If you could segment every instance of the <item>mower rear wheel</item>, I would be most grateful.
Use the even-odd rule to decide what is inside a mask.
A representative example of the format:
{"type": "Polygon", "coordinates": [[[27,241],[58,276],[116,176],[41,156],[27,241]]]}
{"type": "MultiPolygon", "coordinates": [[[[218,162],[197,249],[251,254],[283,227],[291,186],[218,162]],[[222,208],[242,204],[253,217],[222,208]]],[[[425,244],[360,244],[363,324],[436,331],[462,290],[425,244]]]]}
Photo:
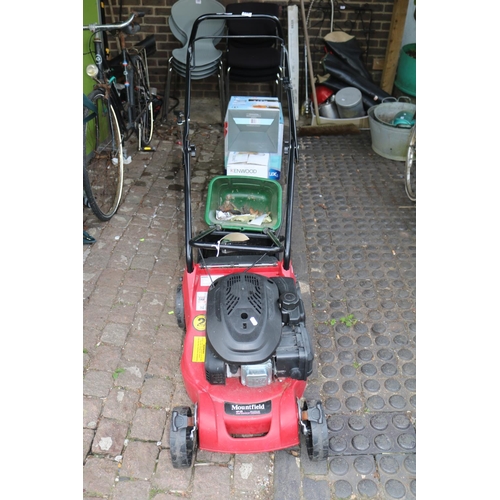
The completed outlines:
{"type": "Polygon", "coordinates": [[[170,451],[172,464],[175,469],[187,468],[191,467],[193,461],[193,457],[196,447],[196,432],[193,428],[192,421],[192,414],[191,407],[174,407],[172,411],[172,418],[170,432],[170,451]]]}
{"type": "Polygon", "coordinates": [[[184,330],[186,326],[185,321],[184,304],[182,288],[182,283],[177,286],[175,301],[175,314],[178,326],[184,330]]]}
{"type": "Polygon", "coordinates": [[[328,458],[329,445],[328,436],[328,429],[326,419],[321,402],[307,402],[302,411],[308,411],[309,415],[308,419],[304,421],[307,431],[305,436],[308,455],[310,460],[316,462],[322,461],[328,458]]]}

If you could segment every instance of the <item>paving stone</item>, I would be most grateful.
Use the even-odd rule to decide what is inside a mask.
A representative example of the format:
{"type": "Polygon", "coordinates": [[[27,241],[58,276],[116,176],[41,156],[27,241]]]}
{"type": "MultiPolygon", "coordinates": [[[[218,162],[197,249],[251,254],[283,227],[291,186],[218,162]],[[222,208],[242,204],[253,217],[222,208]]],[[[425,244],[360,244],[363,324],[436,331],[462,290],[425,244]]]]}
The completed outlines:
{"type": "Polygon", "coordinates": [[[109,312],[107,317],[108,321],[118,323],[129,325],[131,324],[134,318],[136,311],[136,306],[133,304],[126,304],[122,302],[115,302],[111,308],[109,312]]]}
{"type": "Polygon", "coordinates": [[[154,500],[178,500],[179,496],[180,495],[174,494],[172,494],[160,492],[154,496],[154,500]]]}
{"type": "MultiPolygon", "coordinates": [[[[207,450],[203,450],[197,449],[196,456],[195,460],[196,464],[203,464],[216,463],[229,465],[233,457],[234,456],[230,454],[213,452],[207,450]]],[[[169,446],[168,437],[165,438],[165,436],[169,436],[170,422],[171,422],[170,415],[169,416],[168,423],[165,427],[167,432],[165,432],[163,442],[165,445],[169,446]]]]}
{"type": "Polygon", "coordinates": [[[124,443],[128,430],[128,424],[114,420],[105,418],[102,418],[99,423],[95,435],[92,446],[92,453],[100,455],[105,455],[115,457],[122,454],[124,443]]]}
{"type": "Polygon", "coordinates": [[[99,305],[91,307],[88,306],[83,308],[83,320],[84,334],[89,329],[94,329],[100,331],[104,328],[110,312],[110,308],[108,307],[99,305]]]}
{"type": "Polygon", "coordinates": [[[83,462],[85,462],[85,460],[91,449],[92,441],[94,437],[95,431],[91,429],[85,429],[84,427],[83,432],[83,462]]]}
{"type": "Polygon", "coordinates": [[[300,500],[301,478],[300,469],[298,463],[298,459],[291,454],[284,450],[276,451],[274,468],[275,472],[274,481],[274,500],[300,500]]]}
{"type": "Polygon", "coordinates": [[[144,269],[129,269],[123,273],[123,286],[129,286],[139,288],[143,288],[147,286],[149,278],[149,271],[144,269]]]}
{"type": "Polygon", "coordinates": [[[87,397],[83,396],[83,427],[90,429],[96,429],[103,403],[100,398],[92,397],[87,397]]]}
{"type": "Polygon", "coordinates": [[[118,420],[125,422],[130,422],[133,418],[138,405],[140,395],[138,391],[125,389],[118,387],[113,387],[105,401],[102,413],[103,417],[118,420]]]}
{"type": "Polygon", "coordinates": [[[111,346],[102,344],[97,346],[94,352],[91,360],[88,366],[90,370],[102,371],[106,371],[113,372],[117,367],[120,360],[121,354],[121,348],[116,346],[111,346]]]}
{"type": "Polygon", "coordinates": [[[124,272],[121,270],[107,268],[102,270],[97,280],[97,285],[104,285],[109,287],[113,287],[115,290],[119,289],[124,277],[124,272]]]}
{"type": "Polygon", "coordinates": [[[87,495],[94,495],[102,498],[110,495],[112,491],[118,472],[118,463],[108,458],[104,458],[89,456],[86,461],[83,468],[83,492],[87,495]]]}
{"type": "Polygon", "coordinates": [[[163,378],[153,377],[145,380],[144,386],[142,388],[140,401],[142,405],[158,408],[170,409],[170,403],[174,388],[173,383],[170,381],[163,378]]]}
{"type": "Polygon", "coordinates": [[[120,477],[120,480],[116,483],[112,493],[112,500],[150,500],[150,489],[151,491],[150,483],[146,481],[136,480],[128,480],[120,477]]]}
{"type": "Polygon", "coordinates": [[[148,315],[155,317],[159,316],[163,310],[165,303],[165,294],[156,293],[150,292],[145,292],[138,306],[137,314],[148,315]]]}
{"type": "Polygon", "coordinates": [[[186,495],[189,489],[192,476],[195,472],[194,468],[182,469],[174,469],[171,462],[170,451],[168,450],[161,450],[159,456],[156,470],[151,480],[152,487],[174,494],[181,495],[186,495]]]}
{"type": "Polygon", "coordinates": [[[257,454],[245,454],[235,455],[234,460],[234,478],[233,482],[234,488],[233,498],[242,500],[246,498],[259,498],[263,499],[270,498],[273,485],[273,462],[269,453],[261,453],[257,454]]]}
{"type": "Polygon", "coordinates": [[[138,408],[135,415],[130,432],[130,438],[147,441],[152,441],[156,442],[161,441],[166,421],[166,411],[163,409],[159,410],[147,408],[138,408]]]}
{"type": "Polygon", "coordinates": [[[106,397],[109,393],[110,389],[112,386],[112,377],[111,373],[103,371],[90,370],[84,375],[83,388],[83,394],[87,396],[106,397]]]}
{"type": "Polygon", "coordinates": [[[122,350],[122,360],[126,360],[128,362],[136,362],[147,366],[148,363],[154,349],[154,337],[150,335],[135,336],[130,333],[122,350]]]}
{"type": "Polygon", "coordinates": [[[130,362],[127,360],[122,359],[119,364],[117,375],[113,384],[117,387],[140,390],[143,384],[146,367],[145,363],[138,363],[130,362]]]}
{"type": "Polygon", "coordinates": [[[131,269],[136,269],[145,270],[151,272],[155,264],[156,260],[155,256],[153,255],[138,254],[132,258],[131,265],[130,264],[131,269]]]}
{"type": "Polygon", "coordinates": [[[120,470],[120,477],[125,477],[145,480],[149,480],[152,476],[154,472],[156,463],[159,453],[159,449],[156,443],[151,443],[139,441],[128,441],[128,443],[123,454],[122,466],[120,470]]]}
{"type": "Polygon", "coordinates": [[[102,306],[106,306],[111,307],[113,304],[116,297],[117,291],[115,287],[105,286],[96,286],[93,291],[89,299],[89,303],[90,305],[94,304],[102,306]]]}
{"type": "Polygon", "coordinates": [[[109,323],[104,327],[103,333],[102,331],[101,342],[121,347],[125,342],[128,332],[131,325],[109,323]]]}
{"type": "Polygon", "coordinates": [[[302,492],[304,500],[322,500],[326,499],[331,498],[331,493],[328,481],[324,480],[318,480],[306,477],[304,477],[302,485],[302,492]]]}
{"type": "Polygon", "coordinates": [[[191,499],[194,500],[219,500],[222,498],[231,498],[231,471],[228,467],[220,465],[207,465],[205,466],[197,466],[195,470],[195,479],[192,490],[191,499]]]}

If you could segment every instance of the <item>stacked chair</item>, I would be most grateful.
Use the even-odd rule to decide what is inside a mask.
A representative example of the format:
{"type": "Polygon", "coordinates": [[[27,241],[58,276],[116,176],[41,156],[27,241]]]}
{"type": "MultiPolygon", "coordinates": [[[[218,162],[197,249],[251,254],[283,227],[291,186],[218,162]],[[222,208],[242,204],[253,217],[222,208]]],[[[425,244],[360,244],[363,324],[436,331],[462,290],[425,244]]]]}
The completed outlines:
{"type": "MultiPolygon", "coordinates": [[[[275,86],[275,93],[281,101],[282,93],[282,53],[276,39],[271,37],[276,35],[276,24],[269,21],[256,20],[250,16],[246,20],[227,20],[227,26],[228,34],[240,37],[228,39],[225,58],[227,67],[225,88],[228,101],[230,94],[229,86],[230,81],[249,83],[256,83],[273,82],[275,86]],[[264,38],[267,34],[271,38],[264,38]]],[[[280,6],[274,3],[258,2],[229,3],[226,8],[226,13],[237,14],[249,13],[270,15],[279,18],[280,6]]]]}
{"type": "MultiPolygon", "coordinates": [[[[184,78],[186,73],[186,58],[187,46],[193,24],[198,17],[205,14],[218,14],[226,12],[224,6],[215,0],[179,0],[171,7],[171,15],[168,21],[169,27],[175,37],[183,46],[173,50],[171,56],[168,61],[165,91],[165,101],[163,107],[162,120],[165,121],[168,113],[172,71],[184,78]]],[[[218,74],[222,122],[224,118],[224,106],[225,102],[223,68],[222,58],[223,52],[215,47],[220,39],[214,38],[205,38],[195,42],[195,66],[191,70],[191,79],[196,80],[202,79],[218,74]]],[[[215,37],[224,33],[225,29],[225,22],[217,19],[201,22],[196,36],[215,37]]]]}

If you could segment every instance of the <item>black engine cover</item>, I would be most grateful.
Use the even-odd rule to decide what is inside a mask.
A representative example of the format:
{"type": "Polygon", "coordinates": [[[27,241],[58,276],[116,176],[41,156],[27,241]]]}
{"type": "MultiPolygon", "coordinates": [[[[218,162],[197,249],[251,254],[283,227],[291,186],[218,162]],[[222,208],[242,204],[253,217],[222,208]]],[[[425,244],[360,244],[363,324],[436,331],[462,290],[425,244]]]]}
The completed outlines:
{"type": "Polygon", "coordinates": [[[282,319],[279,303],[279,289],[275,282],[261,275],[245,272],[227,275],[218,279],[210,286],[207,297],[206,333],[208,342],[219,357],[226,362],[232,364],[244,364],[261,363],[270,358],[275,351],[281,339],[282,319]]]}

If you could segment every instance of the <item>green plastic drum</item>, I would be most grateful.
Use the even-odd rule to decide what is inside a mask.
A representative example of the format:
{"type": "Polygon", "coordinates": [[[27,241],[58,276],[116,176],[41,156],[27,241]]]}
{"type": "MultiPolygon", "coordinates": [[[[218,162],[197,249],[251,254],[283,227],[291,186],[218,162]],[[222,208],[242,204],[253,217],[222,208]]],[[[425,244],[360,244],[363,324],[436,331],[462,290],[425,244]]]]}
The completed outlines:
{"type": "Polygon", "coordinates": [[[395,86],[405,94],[414,97],[416,96],[416,43],[408,44],[402,47],[395,82],[395,86]]]}

